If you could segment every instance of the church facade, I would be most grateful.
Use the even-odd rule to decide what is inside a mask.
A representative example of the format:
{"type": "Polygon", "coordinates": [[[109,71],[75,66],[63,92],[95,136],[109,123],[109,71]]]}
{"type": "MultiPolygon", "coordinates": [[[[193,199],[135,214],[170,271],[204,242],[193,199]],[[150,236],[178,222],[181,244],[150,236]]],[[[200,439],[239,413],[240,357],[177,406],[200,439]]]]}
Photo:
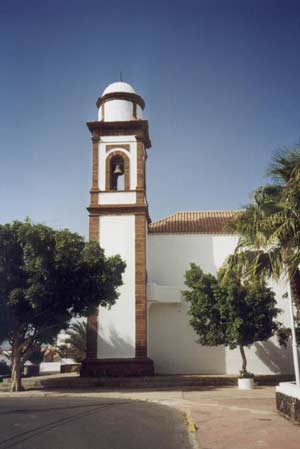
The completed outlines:
{"type": "MultiPolygon", "coordinates": [[[[234,251],[238,237],[225,232],[225,225],[234,215],[236,211],[207,211],[179,212],[151,223],[148,207],[146,185],[146,162],[151,144],[147,121],[142,118],[145,102],[128,83],[116,82],[107,87],[97,101],[98,120],[87,123],[92,139],[92,186],[90,191],[89,220],[89,238],[98,242],[108,256],[119,254],[126,263],[119,299],[111,309],[100,308],[91,312],[88,318],[88,342],[87,359],[83,362],[81,372],[82,376],[105,375],[151,375],[155,372],[163,374],[186,373],[237,374],[241,368],[240,352],[222,347],[203,347],[197,341],[197,337],[190,325],[186,306],[181,293],[184,288],[184,274],[191,262],[198,263],[205,272],[216,273],[228,255],[234,251]]],[[[279,347],[274,337],[267,342],[257,343],[247,350],[248,368],[256,374],[293,373],[291,350],[279,347]]],[[[285,310],[287,301],[282,298],[287,289],[283,282],[272,286],[276,292],[278,305],[284,310],[279,320],[288,326],[288,316],[285,310]]]]}

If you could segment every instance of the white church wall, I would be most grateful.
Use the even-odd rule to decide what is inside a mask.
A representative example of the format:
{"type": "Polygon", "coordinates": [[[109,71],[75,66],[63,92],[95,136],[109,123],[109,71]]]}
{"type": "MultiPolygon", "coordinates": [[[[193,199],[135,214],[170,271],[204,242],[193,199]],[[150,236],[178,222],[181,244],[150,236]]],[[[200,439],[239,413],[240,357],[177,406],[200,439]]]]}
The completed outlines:
{"type": "Polygon", "coordinates": [[[179,288],[170,286],[163,286],[153,283],[148,283],[147,286],[147,301],[149,302],[153,302],[176,303],[180,303],[182,295],[181,296],[181,291],[179,288]]]}
{"type": "MultiPolygon", "coordinates": [[[[248,364],[247,369],[252,372],[263,374],[273,374],[277,373],[288,374],[293,373],[293,363],[291,345],[286,348],[279,346],[277,338],[274,337],[265,342],[259,342],[255,344],[250,348],[245,348],[248,364]]],[[[277,307],[283,311],[278,317],[278,320],[286,326],[290,327],[290,321],[288,309],[288,299],[283,297],[287,291],[287,286],[284,280],[277,282],[271,280],[268,284],[276,294],[277,307]]],[[[226,368],[227,372],[238,372],[241,368],[241,358],[239,349],[231,350],[226,347],[226,368]]]]}
{"type": "MultiPolygon", "coordinates": [[[[232,350],[222,347],[203,347],[197,343],[197,336],[191,328],[187,314],[187,306],[182,300],[181,304],[173,304],[155,303],[149,307],[148,318],[148,341],[149,355],[154,361],[157,373],[219,373],[237,374],[241,368],[241,358],[238,350],[232,350]]],[[[234,251],[238,237],[227,235],[185,234],[149,234],[147,242],[147,260],[148,282],[164,286],[176,287],[179,291],[184,289],[184,274],[192,261],[199,264],[204,271],[215,274],[227,256],[234,251]]],[[[258,374],[289,373],[293,372],[290,348],[286,349],[279,347],[276,337],[264,343],[258,343],[246,350],[249,365],[248,369],[258,374]]],[[[281,297],[286,290],[284,283],[277,284],[271,283],[276,295],[278,307],[282,309],[286,308],[286,300],[281,297]]],[[[280,321],[287,325],[290,323],[286,312],[280,315],[280,321]]]]}
{"type": "Polygon", "coordinates": [[[225,351],[223,347],[213,347],[215,348],[203,347],[196,343],[196,337],[190,325],[185,311],[186,307],[184,304],[154,304],[150,306],[148,314],[148,347],[149,357],[153,359],[156,373],[167,374],[174,374],[179,373],[183,374],[194,373],[215,373],[220,374],[224,373],[226,369],[225,360],[225,351]]]}
{"type": "Polygon", "coordinates": [[[215,273],[222,264],[225,259],[235,248],[237,241],[237,237],[233,236],[198,234],[150,234],[148,236],[148,249],[147,253],[148,273],[148,283],[152,282],[161,285],[177,286],[182,289],[184,286],[184,273],[192,262],[199,264],[204,271],[215,273]]]}
{"type": "Polygon", "coordinates": [[[135,215],[117,215],[115,216],[100,216],[100,246],[104,249],[107,256],[119,254],[126,263],[126,269],[123,275],[123,285],[119,288],[120,296],[115,305],[109,310],[105,308],[99,308],[99,319],[98,358],[125,358],[134,357],[135,353],[135,246],[135,215]]]}
{"type": "Polygon", "coordinates": [[[130,188],[131,190],[135,190],[137,186],[137,145],[136,140],[133,142],[131,142],[130,147],[130,188]]]}

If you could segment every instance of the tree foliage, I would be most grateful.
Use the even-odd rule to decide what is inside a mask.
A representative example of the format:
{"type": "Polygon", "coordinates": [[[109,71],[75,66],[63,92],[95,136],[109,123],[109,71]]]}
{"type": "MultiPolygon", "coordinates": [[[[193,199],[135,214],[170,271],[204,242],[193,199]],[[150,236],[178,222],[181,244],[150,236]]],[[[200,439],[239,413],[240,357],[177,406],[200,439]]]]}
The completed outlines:
{"type": "Polygon", "coordinates": [[[262,282],[248,282],[242,283],[236,273],[232,272],[225,282],[221,280],[222,270],[217,277],[211,274],[205,274],[197,264],[191,264],[190,268],[185,274],[185,284],[190,289],[183,292],[184,297],[189,304],[190,323],[198,336],[200,344],[208,346],[226,345],[231,349],[239,347],[243,358],[243,364],[242,371],[246,370],[246,361],[243,346],[249,346],[258,341],[263,341],[269,339],[279,327],[276,318],[280,311],[276,306],[275,293],[262,282]]]}
{"type": "Polygon", "coordinates": [[[0,284],[1,340],[8,339],[12,348],[12,389],[20,389],[20,367],[31,347],[38,347],[43,343],[49,343],[53,342],[59,331],[66,328],[72,317],[87,315],[90,309],[97,306],[112,306],[118,297],[117,287],[122,284],[122,274],[126,266],[118,256],[106,258],[102,250],[96,242],[85,242],[81,236],[68,230],[56,230],[41,224],[33,224],[28,220],[24,222],[16,221],[10,224],[0,225],[0,284]]]}
{"type": "Polygon", "coordinates": [[[298,312],[298,318],[300,318],[300,273],[299,269],[300,259],[300,197],[299,193],[300,177],[300,147],[298,144],[292,149],[275,154],[267,175],[271,176],[272,183],[260,187],[254,192],[252,200],[228,227],[239,234],[239,242],[235,252],[227,261],[227,268],[236,267],[244,278],[262,278],[263,281],[271,276],[277,279],[281,277],[287,277],[291,287],[292,296],[298,312]]]}

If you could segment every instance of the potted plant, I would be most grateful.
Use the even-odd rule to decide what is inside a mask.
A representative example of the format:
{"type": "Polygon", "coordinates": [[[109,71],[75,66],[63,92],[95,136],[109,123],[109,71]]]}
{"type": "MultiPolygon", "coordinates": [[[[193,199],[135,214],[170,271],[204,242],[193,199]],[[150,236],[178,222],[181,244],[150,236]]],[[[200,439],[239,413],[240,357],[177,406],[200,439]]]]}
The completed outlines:
{"type": "Polygon", "coordinates": [[[254,374],[245,370],[241,370],[238,379],[238,385],[239,389],[244,389],[242,390],[249,389],[253,389],[255,386],[254,378],[254,374]]]}

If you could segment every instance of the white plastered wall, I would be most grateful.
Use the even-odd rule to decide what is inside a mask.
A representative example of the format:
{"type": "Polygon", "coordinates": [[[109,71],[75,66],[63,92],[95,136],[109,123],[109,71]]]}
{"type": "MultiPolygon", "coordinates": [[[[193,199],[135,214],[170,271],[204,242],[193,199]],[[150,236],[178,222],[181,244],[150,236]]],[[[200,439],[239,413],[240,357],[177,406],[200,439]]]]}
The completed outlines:
{"type": "MultiPolygon", "coordinates": [[[[174,303],[153,302],[149,303],[148,320],[148,340],[149,356],[154,360],[156,372],[161,373],[223,373],[234,374],[238,373],[241,367],[241,358],[238,350],[232,350],[222,347],[204,347],[197,343],[197,337],[190,325],[187,313],[187,306],[182,299],[178,304],[174,298],[174,303]]],[[[227,235],[185,234],[148,234],[147,243],[147,260],[148,282],[162,286],[175,287],[180,291],[185,288],[184,283],[184,274],[191,262],[198,263],[205,272],[215,273],[229,254],[233,252],[238,237],[227,235]]],[[[277,341],[273,338],[267,342],[255,344],[250,349],[246,349],[249,370],[257,374],[284,373],[293,373],[291,350],[279,347],[277,341]]],[[[284,283],[272,285],[276,293],[279,308],[286,309],[286,299],[282,299],[282,295],[286,290],[284,283]]],[[[287,312],[280,315],[280,321],[288,325],[289,321],[287,312]]]]}
{"type": "Polygon", "coordinates": [[[126,263],[126,269],[123,275],[123,285],[119,288],[120,295],[116,303],[110,310],[99,307],[98,350],[98,358],[129,358],[135,356],[135,215],[100,216],[100,245],[104,250],[107,256],[119,254],[126,263]]]}
{"type": "MultiPolygon", "coordinates": [[[[129,121],[134,119],[133,112],[133,103],[130,101],[114,99],[104,103],[104,121],[129,121]]],[[[102,111],[103,105],[99,108],[98,115],[98,120],[102,120],[102,111]]]]}
{"type": "Polygon", "coordinates": [[[99,195],[99,204],[104,205],[108,205],[108,204],[112,205],[129,204],[135,204],[136,202],[136,192],[127,192],[117,191],[115,192],[101,192],[99,195]]]}
{"type": "Polygon", "coordinates": [[[137,119],[142,119],[142,113],[143,115],[142,108],[138,105],[136,105],[137,117],[137,119]]]}

